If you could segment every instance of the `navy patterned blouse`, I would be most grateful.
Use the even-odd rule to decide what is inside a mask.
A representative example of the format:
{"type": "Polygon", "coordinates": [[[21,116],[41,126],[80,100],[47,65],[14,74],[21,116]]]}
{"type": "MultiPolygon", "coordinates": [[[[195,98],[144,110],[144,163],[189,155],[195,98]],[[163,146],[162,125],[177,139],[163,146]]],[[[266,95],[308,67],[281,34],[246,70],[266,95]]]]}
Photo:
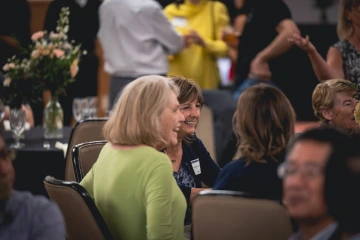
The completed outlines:
{"type": "Polygon", "coordinates": [[[178,185],[182,191],[187,201],[188,205],[185,218],[184,224],[188,225],[192,223],[191,216],[191,207],[189,203],[190,198],[191,188],[202,188],[202,182],[209,187],[213,186],[220,171],[220,168],[213,160],[200,139],[196,138],[194,142],[190,144],[183,143],[182,146],[183,152],[182,161],[178,172],[173,173],[178,185]],[[190,161],[199,159],[201,173],[196,175],[192,165],[190,161]]]}
{"type": "Polygon", "coordinates": [[[357,50],[351,43],[346,40],[342,41],[339,41],[332,46],[336,48],[341,52],[342,56],[343,62],[343,68],[345,79],[350,81],[356,84],[360,84],[360,54],[357,50]]]}

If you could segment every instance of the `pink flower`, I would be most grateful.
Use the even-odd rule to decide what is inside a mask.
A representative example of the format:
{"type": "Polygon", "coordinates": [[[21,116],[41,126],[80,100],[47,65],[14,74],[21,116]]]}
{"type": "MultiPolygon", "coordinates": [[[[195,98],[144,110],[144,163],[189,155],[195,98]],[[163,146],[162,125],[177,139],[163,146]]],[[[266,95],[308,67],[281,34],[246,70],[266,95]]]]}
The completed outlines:
{"type": "Polygon", "coordinates": [[[40,51],[38,50],[34,50],[31,55],[33,57],[31,58],[37,59],[40,55],[40,51]]]}
{"type": "Polygon", "coordinates": [[[42,55],[45,56],[49,55],[50,54],[50,50],[49,49],[45,49],[42,51],[42,55]]]}
{"type": "Polygon", "coordinates": [[[78,59],[74,60],[70,67],[70,74],[73,79],[77,74],[79,69],[78,64],[78,59]]]}
{"type": "Polygon", "coordinates": [[[4,86],[8,87],[10,84],[12,80],[10,78],[6,78],[3,83],[3,87],[4,86]]]}
{"type": "Polygon", "coordinates": [[[15,64],[13,63],[7,63],[9,64],[5,64],[3,67],[3,71],[9,71],[11,69],[15,68],[15,64]]]}
{"type": "Polygon", "coordinates": [[[60,58],[64,56],[64,51],[60,49],[54,49],[53,52],[57,58],[60,58]]]}
{"type": "Polygon", "coordinates": [[[37,31],[39,32],[35,32],[31,37],[32,41],[35,41],[43,37],[44,36],[44,32],[42,31],[37,31]]]}
{"type": "Polygon", "coordinates": [[[3,71],[7,71],[11,68],[9,68],[9,64],[5,64],[3,67],[3,71]]]}

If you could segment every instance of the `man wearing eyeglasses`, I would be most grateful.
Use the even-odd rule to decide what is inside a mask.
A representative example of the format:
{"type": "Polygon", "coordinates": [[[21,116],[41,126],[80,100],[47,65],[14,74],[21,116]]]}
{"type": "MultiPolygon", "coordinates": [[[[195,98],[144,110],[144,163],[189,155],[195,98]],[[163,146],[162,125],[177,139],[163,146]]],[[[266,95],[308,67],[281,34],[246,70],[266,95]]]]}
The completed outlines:
{"type": "Polygon", "coordinates": [[[290,240],[310,239],[315,240],[329,239],[337,233],[337,224],[334,219],[329,213],[324,194],[324,170],[328,161],[333,158],[339,161],[346,158],[351,149],[353,139],[334,128],[326,127],[322,127],[309,130],[297,136],[289,146],[287,153],[286,160],[279,168],[279,176],[283,178],[283,199],[292,218],[297,222],[299,229],[297,233],[290,238],[290,240]]]}
{"type": "Polygon", "coordinates": [[[63,217],[58,207],[43,196],[34,196],[28,192],[21,192],[13,190],[13,186],[15,178],[15,172],[11,160],[10,154],[5,145],[4,138],[0,130],[0,239],[15,240],[46,240],[50,239],[57,240],[62,240],[66,239],[66,231],[63,217]]]}

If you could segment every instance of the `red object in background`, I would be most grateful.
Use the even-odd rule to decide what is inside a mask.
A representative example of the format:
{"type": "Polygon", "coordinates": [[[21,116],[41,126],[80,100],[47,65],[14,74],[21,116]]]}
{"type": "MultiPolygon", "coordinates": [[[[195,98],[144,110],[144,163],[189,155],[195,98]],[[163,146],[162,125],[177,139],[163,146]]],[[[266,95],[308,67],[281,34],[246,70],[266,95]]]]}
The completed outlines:
{"type": "Polygon", "coordinates": [[[231,83],[234,79],[235,73],[235,68],[236,64],[234,63],[232,63],[230,68],[229,75],[229,80],[231,83]]]}

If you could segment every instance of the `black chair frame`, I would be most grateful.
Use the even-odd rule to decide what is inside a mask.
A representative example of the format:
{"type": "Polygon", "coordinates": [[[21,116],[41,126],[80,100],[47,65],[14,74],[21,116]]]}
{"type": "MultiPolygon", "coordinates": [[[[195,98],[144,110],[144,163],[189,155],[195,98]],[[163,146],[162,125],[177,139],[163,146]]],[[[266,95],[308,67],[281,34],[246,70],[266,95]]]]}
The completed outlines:
{"type": "Polygon", "coordinates": [[[108,142],[106,140],[103,140],[99,141],[94,141],[82,143],[75,145],[72,150],[72,161],[75,174],[76,181],[79,182],[84,178],[83,169],[82,171],[82,166],[79,160],[79,149],[84,146],[93,145],[103,145],[108,142]]]}

